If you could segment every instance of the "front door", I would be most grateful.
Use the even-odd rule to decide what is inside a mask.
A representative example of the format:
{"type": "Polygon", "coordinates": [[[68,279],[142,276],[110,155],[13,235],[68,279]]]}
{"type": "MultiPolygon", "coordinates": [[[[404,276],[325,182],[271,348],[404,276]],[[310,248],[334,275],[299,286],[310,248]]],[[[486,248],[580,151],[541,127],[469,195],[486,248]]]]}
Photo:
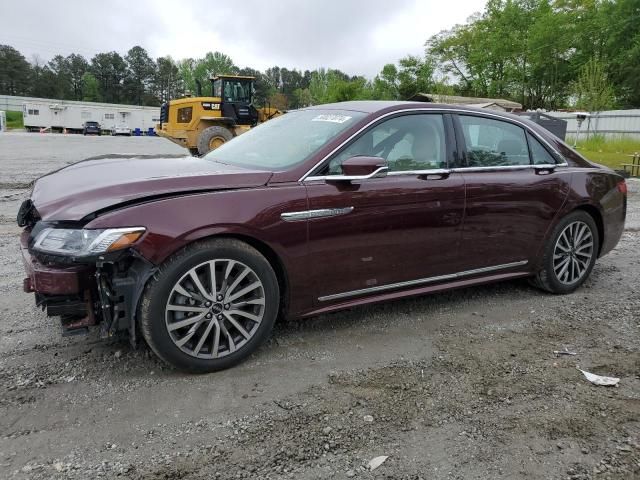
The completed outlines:
{"type": "Polygon", "coordinates": [[[456,272],[465,198],[463,175],[448,172],[453,142],[452,129],[447,127],[451,119],[444,115],[419,113],[399,115],[373,125],[331,158],[316,172],[305,180],[309,201],[309,209],[321,216],[309,220],[309,255],[315,264],[309,270],[315,286],[317,303],[324,304],[408,286],[407,282],[423,284],[436,277],[456,272]],[[330,176],[341,174],[341,161],[356,155],[378,156],[388,160],[389,172],[386,177],[348,182],[331,182],[330,176]]]}

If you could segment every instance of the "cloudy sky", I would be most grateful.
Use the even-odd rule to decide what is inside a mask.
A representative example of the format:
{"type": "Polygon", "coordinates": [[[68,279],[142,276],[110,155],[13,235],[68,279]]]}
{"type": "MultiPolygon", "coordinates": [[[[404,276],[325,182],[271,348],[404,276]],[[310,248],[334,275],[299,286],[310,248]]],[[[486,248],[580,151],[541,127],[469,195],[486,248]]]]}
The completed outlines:
{"type": "Polygon", "coordinates": [[[306,69],[329,67],[338,68],[348,73],[374,76],[385,63],[394,62],[406,54],[422,54],[426,40],[431,36],[458,23],[464,23],[469,16],[483,9],[486,0],[324,0],[238,0],[149,1],[143,0],[75,1],[0,0],[0,43],[14,46],[30,60],[35,53],[46,61],[56,54],[79,53],[89,58],[97,52],[115,50],[123,55],[131,46],[141,45],[154,57],[170,55],[176,59],[201,56],[208,51],[221,51],[231,56],[237,66],[249,66],[262,70],[274,65],[291,68],[306,69]]]}

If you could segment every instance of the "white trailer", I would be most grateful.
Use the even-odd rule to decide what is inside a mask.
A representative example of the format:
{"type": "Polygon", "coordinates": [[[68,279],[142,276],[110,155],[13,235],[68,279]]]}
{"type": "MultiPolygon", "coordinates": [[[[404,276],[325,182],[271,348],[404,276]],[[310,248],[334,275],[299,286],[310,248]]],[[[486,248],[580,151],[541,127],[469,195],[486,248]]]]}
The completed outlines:
{"type": "Polygon", "coordinates": [[[132,132],[138,130],[143,134],[148,134],[150,129],[154,129],[159,120],[160,107],[142,107],[125,105],[67,101],[59,101],[44,99],[33,99],[23,104],[24,127],[29,131],[38,131],[42,129],[57,131],[81,132],[86,121],[95,121],[99,123],[102,129],[108,132],[122,132],[129,128],[132,132]]]}

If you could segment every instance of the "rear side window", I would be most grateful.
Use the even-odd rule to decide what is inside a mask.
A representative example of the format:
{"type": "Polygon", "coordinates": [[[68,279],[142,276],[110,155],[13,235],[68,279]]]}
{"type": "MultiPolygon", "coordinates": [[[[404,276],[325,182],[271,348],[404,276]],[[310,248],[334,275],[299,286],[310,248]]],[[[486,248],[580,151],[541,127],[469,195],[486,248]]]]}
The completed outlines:
{"type": "Polygon", "coordinates": [[[531,157],[533,164],[538,165],[552,165],[556,163],[556,161],[554,158],[535,137],[527,133],[531,157]]]}
{"type": "Polygon", "coordinates": [[[192,107],[184,107],[177,110],[177,119],[178,123],[188,123],[191,121],[192,117],[192,107]]]}
{"type": "Polygon", "coordinates": [[[524,129],[507,122],[479,117],[460,115],[459,118],[466,144],[467,166],[472,167],[516,166],[530,164],[529,151],[524,129]]]}

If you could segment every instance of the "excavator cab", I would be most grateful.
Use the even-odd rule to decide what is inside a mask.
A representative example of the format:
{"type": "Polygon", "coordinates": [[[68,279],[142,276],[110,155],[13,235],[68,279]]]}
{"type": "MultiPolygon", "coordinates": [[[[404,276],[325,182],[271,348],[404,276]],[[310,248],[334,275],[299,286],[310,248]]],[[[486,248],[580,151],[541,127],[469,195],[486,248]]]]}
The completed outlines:
{"type": "Polygon", "coordinates": [[[161,106],[160,121],[156,128],[156,133],[188,149],[192,155],[203,155],[260,123],[282,114],[278,109],[269,107],[256,109],[253,104],[253,76],[219,75],[211,78],[211,96],[203,96],[202,87],[198,81],[196,96],[189,96],[169,101],[161,106]]]}

